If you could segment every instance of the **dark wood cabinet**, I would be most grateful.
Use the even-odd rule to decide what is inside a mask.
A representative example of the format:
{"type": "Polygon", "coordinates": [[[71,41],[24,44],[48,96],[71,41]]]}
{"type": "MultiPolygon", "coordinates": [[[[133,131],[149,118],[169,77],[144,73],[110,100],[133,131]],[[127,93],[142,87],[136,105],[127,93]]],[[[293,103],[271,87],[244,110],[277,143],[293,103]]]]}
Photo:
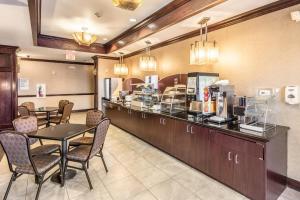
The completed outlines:
{"type": "Polygon", "coordinates": [[[204,125],[191,123],[187,121],[173,118],[158,114],[132,110],[119,105],[107,110],[107,116],[111,118],[114,124],[179,159],[191,166],[205,173],[250,198],[256,200],[274,200],[278,198],[286,186],[287,140],[287,128],[277,128],[281,133],[265,141],[245,137],[240,134],[223,131],[218,128],[210,127],[204,125]]]}
{"type": "Polygon", "coordinates": [[[207,171],[207,163],[208,137],[208,129],[206,128],[194,125],[188,122],[180,121],[175,121],[175,125],[172,148],[172,154],[179,159],[189,164],[193,167],[205,172],[207,171]]]}
{"type": "Polygon", "coordinates": [[[156,146],[166,152],[169,153],[171,152],[173,139],[172,140],[174,126],[175,121],[173,119],[156,115],[153,119],[153,127],[156,129],[154,134],[152,136],[151,141],[154,146],[156,146]]]}
{"type": "Polygon", "coordinates": [[[12,128],[12,121],[16,118],[17,114],[17,70],[16,65],[17,67],[16,53],[17,47],[7,46],[0,45],[0,130],[12,128]]]}

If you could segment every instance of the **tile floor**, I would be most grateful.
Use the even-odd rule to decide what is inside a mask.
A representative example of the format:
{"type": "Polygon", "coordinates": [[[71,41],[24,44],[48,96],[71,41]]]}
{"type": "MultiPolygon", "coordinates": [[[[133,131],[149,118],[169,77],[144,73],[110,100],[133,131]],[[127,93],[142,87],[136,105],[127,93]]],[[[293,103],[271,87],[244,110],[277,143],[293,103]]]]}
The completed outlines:
{"type": "MultiPolygon", "coordinates": [[[[91,177],[94,189],[90,192],[86,178],[83,172],[79,171],[75,178],[66,182],[66,186],[62,188],[48,180],[43,186],[40,197],[41,200],[107,200],[124,200],[128,199],[133,200],[243,200],[247,198],[186,165],[131,135],[111,125],[108,133],[104,149],[104,154],[109,170],[106,174],[100,159],[96,157],[91,161],[90,166],[89,173],[91,177]]],[[[8,199],[15,200],[30,200],[34,199],[37,187],[32,176],[21,176],[13,185],[8,199]]],[[[9,183],[10,173],[7,166],[5,157],[0,164],[0,197],[2,200],[8,181],[9,183]]],[[[300,193],[288,187],[279,200],[295,200],[300,199],[300,193]]],[[[85,113],[77,113],[72,115],[72,123],[84,123],[85,119],[85,113]]]]}

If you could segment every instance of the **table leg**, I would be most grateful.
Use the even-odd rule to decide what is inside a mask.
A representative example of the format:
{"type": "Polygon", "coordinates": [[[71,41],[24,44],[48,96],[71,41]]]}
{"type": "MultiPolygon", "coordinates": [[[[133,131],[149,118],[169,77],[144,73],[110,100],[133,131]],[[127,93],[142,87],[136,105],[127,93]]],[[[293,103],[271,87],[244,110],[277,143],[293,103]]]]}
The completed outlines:
{"type": "Polygon", "coordinates": [[[71,179],[76,176],[76,171],[71,169],[67,169],[66,162],[66,157],[68,150],[68,145],[67,140],[63,140],[61,144],[61,167],[63,174],[63,176],[62,177],[60,172],[59,174],[59,172],[52,176],[51,181],[58,183],[63,183],[60,185],[64,186],[65,180],[70,179],[71,179]]]}
{"type": "Polygon", "coordinates": [[[47,122],[46,127],[49,127],[50,125],[50,112],[48,112],[46,113],[47,117],[47,122]]]}

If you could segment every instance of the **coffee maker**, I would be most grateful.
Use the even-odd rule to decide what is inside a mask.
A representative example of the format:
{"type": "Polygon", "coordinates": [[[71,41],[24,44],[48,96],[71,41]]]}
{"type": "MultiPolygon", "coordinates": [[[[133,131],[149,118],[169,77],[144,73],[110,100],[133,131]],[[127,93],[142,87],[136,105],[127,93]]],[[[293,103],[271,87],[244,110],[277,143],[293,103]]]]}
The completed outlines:
{"type": "Polygon", "coordinates": [[[207,120],[211,122],[223,123],[234,120],[233,110],[234,98],[234,86],[232,85],[211,85],[210,87],[209,85],[209,90],[211,101],[215,101],[216,109],[215,117],[214,115],[207,120]]]}
{"type": "Polygon", "coordinates": [[[190,112],[194,112],[201,113],[202,111],[202,104],[204,100],[204,88],[214,83],[219,80],[219,74],[215,73],[191,72],[193,73],[188,73],[187,84],[187,96],[186,94],[187,100],[187,108],[188,106],[190,112]]]}

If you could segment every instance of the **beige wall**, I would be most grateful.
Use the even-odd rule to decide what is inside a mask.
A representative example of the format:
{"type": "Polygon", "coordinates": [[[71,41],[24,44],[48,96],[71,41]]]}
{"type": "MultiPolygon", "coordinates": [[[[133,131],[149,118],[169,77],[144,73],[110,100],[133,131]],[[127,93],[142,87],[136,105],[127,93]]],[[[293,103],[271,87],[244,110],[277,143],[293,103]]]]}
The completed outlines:
{"type": "MultiPolygon", "coordinates": [[[[262,87],[268,87],[281,88],[281,96],[276,105],[278,124],[285,125],[291,127],[288,137],[288,176],[294,179],[300,180],[300,107],[287,105],[283,101],[283,87],[287,85],[300,85],[300,24],[290,20],[290,11],[300,10],[300,5],[279,11],[248,21],[226,28],[219,30],[209,34],[209,39],[215,39],[218,43],[221,55],[219,63],[212,66],[193,66],[189,65],[189,47],[197,38],[190,39],[158,49],[152,51],[158,60],[158,70],[156,73],[162,78],[168,75],[179,73],[185,73],[195,71],[200,71],[219,72],[222,79],[229,79],[236,87],[236,93],[239,95],[254,95],[257,88],[262,87]]],[[[138,68],[138,55],[124,60],[130,67],[130,76],[144,78],[145,74],[140,72],[138,68]]]]}
{"type": "MultiPolygon", "coordinates": [[[[29,79],[29,90],[21,91],[19,89],[19,95],[36,95],[36,83],[46,83],[46,90],[47,94],[61,94],[84,93],[90,93],[94,92],[93,71],[93,66],[87,65],[76,65],[60,63],[42,62],[19,60],[20,72],[17,77],[29,79]]],[[[62,96],[48,97],[40,99],[33,97],[27,98],[18,98],[19,104],[26,101],[31,101],[35,103],[37,107],[44,106],[57,106],[59,100],[63,99],[67,99],[74,102],[74,110],[85,109],[93,108],[93,95],[86,95],[82,96],[62,96]]]]}

